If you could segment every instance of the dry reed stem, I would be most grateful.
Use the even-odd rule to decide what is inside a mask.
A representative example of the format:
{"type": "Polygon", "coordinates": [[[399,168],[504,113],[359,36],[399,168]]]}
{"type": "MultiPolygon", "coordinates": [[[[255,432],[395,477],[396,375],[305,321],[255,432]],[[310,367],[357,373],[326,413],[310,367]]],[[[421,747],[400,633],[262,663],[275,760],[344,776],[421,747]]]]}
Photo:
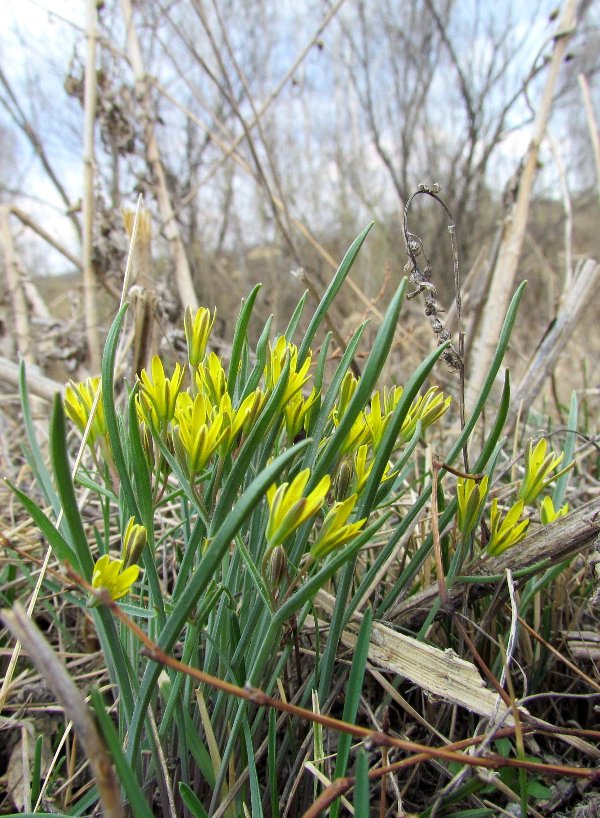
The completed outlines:
{"type": "Polygon", "coordinates": [[[490,363],[496,351],[497,342],[512,290],[526,230],[533,184],[537,171],[539,150],[550,114],[559,71],[564,57],[569,37],[575,26],[576,0],[565,0],[551,57],[546,82],[534,124],[532,138],[523,163],[514,205],[505,226],[505,230],[498,253],[475,347],[478,352],[474,357],[467,390],[467,407],[472,408],[475,404],[489,370],[490,363]]]}
{"type": "Polygon", "coordinates": [[[75,685],[56,654],[22,606],[17,602],[12,610],[2,610],[2,618],[6,626],[26,649],[30,659],[53,691],[57,699],[63,706],[68,717],[73,723],[75,731],[80,739],[94,776],[106,818],[125,818],[125,812],[117,779],[110,758],[81,692],[75,685]]]}
{"type": "Polygon", "coordinates": [[[175,264],[175,278],[181,303],[196,310],[199,305],[193,282],[189,263],[170,196],[155,130],[154,114],[150,96],[150,80],[146,73],[141,48],[133,18],[133,10],[131,0],[120,0],[127,33],[127,46],[129,58],[135,75],[137,89],[140,94],[140,103],[144,112],[145,122],[144,136],[147,160],[155,181],[154,189],[162,222],[162,228],[169,243],[175,264]]]}
{"type": "Polygon", "coordinates": [[[97,283],[93,260],[93,230],[95,203],[95,135],[97,92],[96,56],[97,36],[97,0],[86,0],[86,30],[87,48],[85,69],[84,100],[83,188],[82,205],[83,226],[82,243],[83,289],[84,301],[84,318],[90,368],[93,373],[99,372],[101,356],[98,328],[97,297],[97,283]]]}

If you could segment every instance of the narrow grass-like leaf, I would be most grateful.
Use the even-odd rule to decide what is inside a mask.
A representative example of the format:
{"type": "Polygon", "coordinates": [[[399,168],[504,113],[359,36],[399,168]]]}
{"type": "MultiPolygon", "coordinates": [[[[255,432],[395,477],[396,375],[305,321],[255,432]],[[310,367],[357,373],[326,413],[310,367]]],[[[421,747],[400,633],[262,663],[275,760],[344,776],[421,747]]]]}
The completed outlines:
{"type": "Polygon", "coordinates": [[[114,370],[117,346],[126,310],[128,305],[124,304],[116,315],[107,337],[102,360],[102,399],[106,423],[112,451],[120,482],[120,488],[124,497],[128,515],[141,519],[141,515],[137,504],[130,477],[122,442],[121,429],[115,405],[114,388],[114,370]]]}
{"type": "Polygon", "coordinates": [[[369,768],[367,755],[363,747],[360,747],[357,752],[355,766],[355,783],[353,797],[354,815],[366,818],[370,815],[369,804],[369,780],[368,776],[369,768]]]}
{"type": "Polygon", "coordinates": [[[26,365],[22,359],[19,369],[19,387],[23,422],[29,446],[32,470],[48,503],[53,509],[56,516],[60,514],[60,502],[53,485],[51,477],[44,460],[35,432],[31,411],[28,387],[26,377],[26,365]]]}
{"type": "MultiPolygon", "coordinates": [[[[355,648],[345,696],[342,718],[344,722],[354,724],[358,710],[368,655],[368,650],[372,624],[372,609],[368,608],[365,612],[360,627],[355,648]]],[[[334,779],[343,777],[346,772],[353,737],[347,733],[341,733],[338,742],[334,779]]],[[[339,799],[331,806],[330,817],[337,818],[340,807],[339,799]]]]}
{"type": "Polygon", "coordinates": [[[389,305],[376,337],[363,374],[359,381],[355,392],[337,428],[319,456],[310,480],[309,489],[313,487],[330,468],[338,454],[340,447],[359,413],[364,407],[370,398],[373,390],[389,354],[402,304],[407,282],[405,277],[401,282],[389,305]]]}
{"type": "Polygon", "coordinates": [[[254,561],[250,553],[243,542],[243,538],[238,536],[236,539],[236,546],[245,564],[251,578],[254,586],[267,608],[271,609],[271,602],[268,589],[261,573],[254,561]]]}
{"type": "Polygon", "coordinates": [[[116,768],[119,780],[127,796],[133,814],[138,818],[153,818],[153,814],[139,785],[132,769],[124,755],[121,744],[114,727],[111,719],[107,713],[102,697],[97,689],[91,689],[91,701],[103,736],[116,768]]]}
{"type": "Polygon", "coordinates": [[[433,367],[448,345],[447,343],[441,345],[431,353],[427,357],[416,370],[404,388],[402,395],[393,413],[378,449],[372,471],[364,488],[356,518],[360,519],[370,514],[374,505],[383,474],[388,463],[404,421],[412,403],[433,367]]]}
{"type": "Polygon", "coordinates": [[[281,414],[281,400],[287,387],[290,368],[290,362],[288,358],[276,386],[241,449],[224,486],[213,514],[209,535],[210,537],[222,525],[230,510],[233,502],[238,491],[243,484],[253,456],[265,438],[266,433],[276,416],[281,414]]]}
{"type": "Polygon", "coordinates": [[[288,342],[293,342],[293,338],[305,306],[308,294],[308,290],[306,290],[301,297],[291,317],[285,332],[284,336],[288,342]]]}
{"type": "Polygon", "coordinates": [[[252,818],[263,818],[263,814],[259,783],[250,731],[247,719],[248,718],[244,717],[243,724],[243,729],[246,747],[246,753],[250,785],[250,789],[252,813],[252,818]]]}
{"type": "Polygon", "coordinates": [[[132,470],[139,508],[140,516],[136,521],[146,526],[150,547],[153,551],[154,541],[154,507],[152,493],[151,476],[141,440],[139,423],[135,401],[136,390],[134,389],[129,396],[128,405],[128,418],[129,452],[131,460],[132,470]]]}
{"type": "Polygon", "coordinates": [[[272,818],[279,818],[280,814],[279,805],[279,790],[277,778],[277,729],[276,725],[277,721],[276,714],[274,710],[270,708],[268,720],[268,744],[267,767],[272,818]]]}
{"type": "Polygon", "coordinates": [[[246,382],[240,390],[241,392],[239,402],[240,403],[257,387],[263,375],[266,363],[267,349],[272,321],[272,315],[267,319],[256,346],[256,360],[253,368],[248,377],[246,382]]]}
{"type": "MultiPolygon", "coordinates": [[[[572,462],[574,454],[577,434],[578,414],[578,407],[577,394],[573,390],[571,398],[569,416],[567,426],[568,430],[565,438],[563,463],[568,464],[572,462]]],[[[561,475],[556,482],[553,497],[553,504],[555,509],[560,508],[563,503],[572,469],[561,475]]]]}
{"type": "Polygon", "coordinates": [[[363,322],[356,330],[345,351],[322,401],[319,413],[312,430],[313,442],[304,455],[302,468],[313,467],[319,449],[319,445],[323,438],[328,423],[330,423],[329,417],[335,403],[344,377],[348,369],[366,326],[368,322],[363,322]]]}
{"type": "Polygon", "coordinates": [[[65,417],[63,407],[62,399],[58,393],[55,397],[49,435],[51,460],[59,497],[61,502],[65,519],[70,533],[72,549],[77,553],[77,563],[85,578],[90,582],[93,570],[93,561],[75,494],[67,451],[65,417]]]}
{"type": "MultiPolygon", "coordinates": [[[[197,602],[213,577],[218,566],[242,524],[265,494],[268,488],[283,470],[309,444],[308,440],[299,443],[280,455],[265,469],[259,474],[240,498],[221,524],[213,533],[213,538],[205,552],[200,563],[176,602],[158,641],[159,646],[166,652],[170,651],[197,602]]],[[[137,757],[142,725],[154,686],[160,673],[160,664],[150,664],[145,671],[138,699],[133,717],[128,748],[128,758],[137,757]]]]}
{"type": "Polygon", "coordinates": [[[374,222],[370,222],[361,232],[349,248],[331,282],[325,292],[314,314],[308,327],[298,353],[298,360],[301,365],[308,353],[316,333],[328,310],[349,272],[364,241],[374,222]]]}
{"type": "Polygon", "coordinates": [[[62,535],[44,513],[30,497],[7,480],[6,483],[19,500],[27,512],[44,535],[58,560],[62,563],[68,562],[75,567],[78,571],[82,572],[82,568],[79,563],[79,559],[76,553],[62,535]]]}
{"type": "Polygon", "coordinates": [[[239,366],[244,345],[247,340],[247,331],[249,322],[258,293],[262,285],[260,283],[255,285],[248,297],[242,304],[237,320],[233,338],[227,380],[228,390],[233,402],[235,394],[235,389],[237,382],[239,366]]]}
{"type": "Polygon", "coordinates": [[[202,804],[189,785],[182,781],[179,781],[179,792],[186,807],[187,807],[194,818],[208,818],[208,814],[202,805],[202,804]]]}

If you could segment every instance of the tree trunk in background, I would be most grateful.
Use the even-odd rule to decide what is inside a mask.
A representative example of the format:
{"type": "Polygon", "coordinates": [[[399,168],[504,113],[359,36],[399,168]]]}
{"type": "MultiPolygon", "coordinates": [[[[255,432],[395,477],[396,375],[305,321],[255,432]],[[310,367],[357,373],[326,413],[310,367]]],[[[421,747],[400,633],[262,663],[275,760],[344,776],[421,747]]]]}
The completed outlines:
{"type": "Polygon", "coordinates": [[[544,135],[550,113],[558,75],[570,34],[574,30],[576,0],[565,0],[550,62],[548,75],[539,110],[534,123],[533,136],[525,158],[514,205],[507,221],[492,276],[490,288],[473,349],[477,350],[467,380],[466,404],[468,409],[472,409],[480,393],[496,349],[501,328],[510,298],[514,289],[514,281],[526,231],[533,182],[536,174],[539,149],[544,135]]]}
{"type": "Polygon", "coordinates": [[[155,119],[149,92],[149,87],[138,37],[133,21],[131,0],[120,0],[127,32],[128,54],[135,76],[137,89],[145,120],[145,142],[147,159],[155,182],[154,187],[164,232],[169,242],[175,264],[175,275],[180,299],[183,306],[191,306],[194,311],[198,308],[198,301],[193,284],[190,267],[184,247],[179,226],[176,220],[169,194],[159,148],[155,133],[155,119]]]}

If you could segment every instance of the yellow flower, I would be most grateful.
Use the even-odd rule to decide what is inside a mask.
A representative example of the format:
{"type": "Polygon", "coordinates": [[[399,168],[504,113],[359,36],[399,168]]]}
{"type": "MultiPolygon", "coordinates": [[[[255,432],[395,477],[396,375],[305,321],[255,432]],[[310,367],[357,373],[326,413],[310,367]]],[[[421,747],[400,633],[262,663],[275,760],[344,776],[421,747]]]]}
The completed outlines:
{"type": "Polygon", "coordinates": [[[304,498],[303,493],[310,475],[310,469],[307,468],[299,473],[294,479],[291,484],[285,483],[279,486],[272,484],[267,492],[267,499],[270,511],[266,532],[269,551],[283,542],[300,526],[319,511],[323,504],[330,486],[330,475],[325,475],[314,489],[304,498]]]}
{"type": "Polygon", "coordinates": [[[354,494],[342,502],[336,502],[326,516],[317,537],[310,550],[310,555],[314,560],[323,558],[333,551],[353,539],[366,522],[366,518],[350,524],[345,523],[355,507],[358,495],[354,494]]]}
{"type": "Polygon", "coordinates": [[[152,429],[156,431],[164,431],[174,415],[177,398],[183,381],[184,371],[178,362],[170,379],[166,377],[161,359],[156,354],[151,361],[151,376],[145,368],[141,371],[139,392],[137,398],[138,415],[152,429]]]}
{"type": "Polygon", "coordinates": [[[555,510],[553,500],[550,496],[546,496],[542,501],[540,505],[540,519],[542,524],[546,525],[555,521],[555,520],[567,515],[569,508],[568,503],[565,503],[560,509],[555,510]]]}
{"type": "Polygon", "coordinates": [[[525,451],[525,473],[519,490],[518,497],[523,500],[525,505],[533,505],[538,497],[552,481],[570,469],[574,465],[574,461],[566,467],[551,476],[561,462],[564,456],[562,452],[557,457],[552,450],[546,455],[547,441],[544,437],[538,441],[534,449],[532,439],[530,439],[525,451]]]}
{"type": "Polygon", "coordinates": [[[280,336],[273,347],[269,344],[265,369],[265,382],[268,391],[272,392],[280,378],[288,358],[290,362],[288,381],[281,403],[283,407],[306,384],[310,377],[309,371],[311,363],[311,356],[310,352],[298,371],[298,351],[296,346],[286,340],[284,336],[280,336]]]}
{"type": "Polygon", "coordinates": [[[223,415],[219,412],[215,412],[208,400],[201,392],[193,401],[187,393],[182,393],[178,401],[174,420],[175,426],[172,435],[175,453],[180,463],[185,469],[189,478],[193,479],[206,465],[212,455],[219,446],[227,433],[227,429],[223,427],[223,415]]]}
{"type": "Polygon", "coordinates": [[[347,371],[341,384],[339,397],[337,405],[337,412],[339,417],[344,415],[358,386],[359,380],[349,371],[347,371]]]}
{"type": "Polygon", "coordinates": [[[196,375],[196,383],[200,391],[204,392],[214,407],[218,407],[221,400],[227,391],[227,379],[220,358],[212,351],[206,361],[197,368],[196,375]]]}
{"type": "Polygon", "coordinates": [[[380,392],[377,391],[372,394],[370,405],[370,411],[365,414],[365,420],[370,432],[372,447],[376,451],[382,439],[389,421],[390,415],[386,415],[382,413],[380,392]]]}
{"type": "Polygon", "coordinates": [[[458,507],[457,520],[458,528],[463,537],[467,537],[473,530],[483,510],[487,496],[489,478],[486,474],[479,483],[471,478],[464,479],[459,477],[457,485],[457,499],[458,507]]]}
{"type": "MultiPolygon", "coordinates": [[[[368,443],[371,433],[364,412],[360,412],[357,416],[352,425],[344,440],[340,446],[339,452],[341,456],[357,451],[363,444],[368,443]]],[[[339,424],[339,419],[337,414],[334,409],[333,421],[336,428],[339,424]]]]}
{"type": "Polygon", "coordinates": [[[490,522],[490,539],[486,546],[489,554],[495,556],[512,547],[524,539],[530,520],[526,519],[519,522],[524,506],[523,500],[520,500],[511,507],[502,521],[498,507],[498,501],[495,497],[492,503],[490,522]]]}
{"type": "Polygon", "coordinates": [[[125,569],[137,562],[147,542],[147,529],[143,525],[135,523],[135,517],[131,516],[128,522],[123,536],[122,547],[122,558],[125,569]]]}
{"type": "Polygon", "coordinates": [[[210,310],[206,308],[202,307],[198,309],[195,315],[192,314],[192,309],[188,306],[185,311],[184,320],[184,327],[188,350],[188,358],[191,369],[195,369],[199,365],[204,358],[207,342],[211,332],[216,316],[216,308],[211,318],[210,310]]]}
{"type": "MultiPolygon", "coordinates": [[[[353,460],[353,478],[351,483],[353,491],[358,495],[362,492],[371,473],[375,462],[374,458],[368,460],[369,446],[363,443],[354,455],[353,460]]],[[[390,472],[391,465],[388,461],[381,479],[381,484],[395,477],[397,472],[390,472]]]]}
{"type": "Polygon", "coordinates": [[[310,416],[310,411],[319,397],[318,391],[314,387],[309,396],[304,398],[301,392],[296,392],[285,405],[284,410],[284,415],[287,434],[290,441],[294,441],[300,433],[307,430],[307,422],[310,416]]]}
{"type": "Polygon", "coordinates": [[[420,421],[423,430],[439,419],[449,408],[451,401],[451,396],[444,398],[443,393],[438,391],[438,387],[433,386],[422,396],[418,396],[411,405],[402,426],[399,438],[399,445],[406,443],[411,439],[415,431],[417,422],[420,421]]]}
{"type": "Polygon", "coordinates": [[[87,441],[90,446],[106,436],[107,430],[102,400],[102,390],[100,377],[91,377],[86,380],[77,384],[71,380],[66,390],[64,404],[66,414],[75,424],[79,430],[83,434],[88,422],[93,404],[97,393],[101,392],[96,408],[87,441]]]}
{"type": "Polygon", "coordinates": [[[111,597],[115,601],[120,599],[129,593],[133,584],[138,578],[140,571],[140,567],[136,565],[131,565],[123,570],[124,561],[121,559],[113,559],[107,553],[97,561],[93,571],[92,582],[92,586],[97,589],[103,588],[107,590],[111,597]]]}

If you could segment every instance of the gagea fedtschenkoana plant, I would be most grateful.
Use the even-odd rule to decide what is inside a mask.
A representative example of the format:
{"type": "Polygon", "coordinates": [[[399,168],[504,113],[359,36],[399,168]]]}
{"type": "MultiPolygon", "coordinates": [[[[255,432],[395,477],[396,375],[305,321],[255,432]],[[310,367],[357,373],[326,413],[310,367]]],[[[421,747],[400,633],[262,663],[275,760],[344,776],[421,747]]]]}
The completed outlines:
{"type": "MultiPolygon", "coordinates": [[[[282,336],[267,345],[266,361],[259,383],[247,394],[232,397],[222,360],[213,352],[205,354],[215,316],[203,307],[194,315],[186,310],[185,330],[188,347],[189,385],[185,385],[185,370],[178,362],[170,369],[157,355],[141,373],[134,397],[141,440],[151,435],[158,445],[148,451],[157,455],[151,470],[164,483],[165,469],[184,475],[203,514],[208,514],[219,493],[202,491],[218,473],[223,476],[231,471],[236,457],[268,402],[278,388],[276,410],[261,434],[271,438],[274,453],[294,444],[295,439],[311,435],[324,394],[309,382],[314,378],[311,350],[300,364],[297,347],[282,336]]],[[[374,391],[368,403],[357,414],[329,470],[311,490],[307,489],[312,470],[306,467],[289,482],[272,483],[266,493],[268,512],[262,563],[265,567],[274,548],[285,543],[304,523],[314,518],[317,522],[312,544],[306,546],[312,563],[348,543],[361,531],[367,519],[348,521],[368,480],[387,427],[403,394],[402,387],[374,391]],[[340,490],[340,471],[346,471],[345,489],[340,490]],[[338,487],[334,495],[329,492],[333,480],[338,487]]],[[[421,430],[440,419],[449,407],[451,399],[432,387],[411,402],[392,451],[400,450],[411,438],[419,421],[421,430]]],[[[94,391],[101,386],[98,378],[92,383],[72,384],[65,400],[65,411],[81,431],[89,418],[94,391]]],[[[318,445],[324,449],[341,422],[360,381],[347,372],[318,445]]],[[[126,573],[132,562],[129,548],[124,571],[116,583],[118,564],[101,557],[95,570],[95,587],[102,585],[121,599],[132,572],[126,573]]],[[[106,434],[102,412],[94,421],[87,443],[93,449],[106,434]]],[[[381,484],[393,478],[391,462],[387,462],[381,484]]],[[[135,517],[130,518],[124,540],[129,542],[135,517]]],[[[134,550],[137,560],[142,550],[138,544],[134,550]]]]}
{"type": "MultiPolygon", "coordinates": [[[[101,376],[69,387],[64,401],[56,400],[50,431],[53,481],[41,471],[37,476],[52,506],[64,509],[64,520],[55,522],[18,489],[14,490],[46,536],[59,563],[69,563],[93,589],[103,588],[165,652],[230,683],[278,690],[306,707],[314,690],[321,704],[329,699],[338,671],[338,645],[354,611],[369,609],[381,619],[398,599],[410,597],[435,572],[428,508],[432,486],[425,444],[428,427],[444,424],[445,463],[455,464],[472,433],[502,362],[523,288],[513,297],[484,390],[464,430],[450,416],[451,398],[427,382],[447,344],[433,350],[402,385],[381,385],[380,376],[391,354],[407,281],[402,281],[393,295],[367,356],[357,357],[364,325],[333,356],[330,333],[317,345],[317,334],[369,231],[367,227],[353,243],[301,336],[299,329],[307,298],[302,297],[284,334],[272,335],[268,321],[254,346],[247,333],[259,287],[242,304],[227,359],[210,349],[216,313],[206,308],[185,311],[186,362],[154,356],[138,377],[116,381],[115,360],[127,309],[122,307],[109,332],[101,376]],[[72,482],[64,414],[82,434],[99,396],[86,444],[90,453],[72,482]],[[334,592],[334,610],[323,629],[314,599],[322,588],[334,592]],[[352,360],[360,360],[361,377],[351,374],[352,360]]],[[[272,769],[286,769],[287,741],[248,705],[205,685],[200,689],[148,657],[101,604],[87,609],[97,629],[114,696],[114,710],[127,777],[127,797],[136,803],[136,815],[150,818],[145,799],[164,769],[154,762],[158,742],[178,764],[179,794],[195,815],[214,812],[262,742],[267,746],[272,769]]],[[[494,495],[493,457],[502,429],[502,410],[492,432],[473,456],[472,473],[488,475],[481,481],[459,483],[458,499],[440,514],[440,527],[451,530],[458,506],[457,539],[450,542],[448,558],[457,562],[465,540],[483,552],[476,526],[484,519],[490,534],[488,549],[496,553],[521,541],[525,531],[524,505],[538,501],[559,465],[537,448],[528,456],[523,493],[505,508],[494,495]]],[[[244,783],[223,814],[233,818],[248,814],[249,793],[244,783]]],[[[544,521],[563,514],[545,497],[540,503],[544,521]]],[[[304,742],[303,724],[291,725],[295,748],[304,742]]],[[[251,775],[254,798],[262,786],[255,771],[251,775]]],[[[262,796],[277,800],[278,781],[262,796]]],[[[169,786],[156,788],[158,801],[169,786]]]]}

